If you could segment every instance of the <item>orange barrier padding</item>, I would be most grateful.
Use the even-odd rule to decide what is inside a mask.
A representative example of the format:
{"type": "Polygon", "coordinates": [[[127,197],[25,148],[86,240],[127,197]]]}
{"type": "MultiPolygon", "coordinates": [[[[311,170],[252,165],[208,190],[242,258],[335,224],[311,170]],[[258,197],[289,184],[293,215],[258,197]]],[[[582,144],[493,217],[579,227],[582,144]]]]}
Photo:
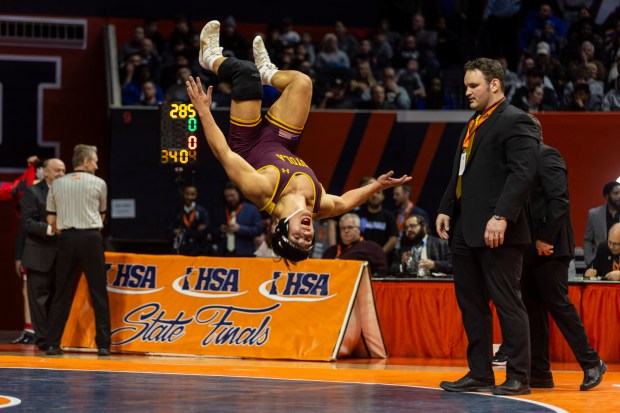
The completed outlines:
{"type": "MultiPolygon", "coordinates": [[[[414,281],[408,282],[374,281],[373,286],[379,318],[387,349],[391,357],[466,358],[467,339],[462,322],[462,317],[456,299],[453,282],[414,281]]],[[[606,362],[620,362],[620,330],[616,326],[620,325],[620,284],[588,283],[579,285],[569,285],[569,298],[580,315],[592,346],[606,362]]],[[[555,362],[575,362],[575,357],[555,323],[550,320],[550,359],[555,362]]],[[[493,330],[494,343],[501,343],[501,332],[496,312],[491,302],[490,307],[493,314],[493,330]]]]}
{"type": "MultiPolygon", "coordinates": [[[[271,259],[196,257],[106,253],[106,268],[112,327],[112,350],[132,352],[201,355],[206,356],[312,360],[333,360],[337,358],[341,346],[351,349],[358,348],[362,332],[355,335],[345,334],[361,281],[368,278],[367,264],[359,261],[329,260],[306,260],[288,270],[284,264],[271,259]]],[[[62,341],[62,346],[95,348],[94,317],[85,277],[81,277],[62,341]]],[[[378,335],[381,346],[383,341],[377,322],[365,334],[378,335]]],[[[385,354],[385,347],[375,349],[378,356],[385,354]]],[[[374,309],[374,301],[370,307],[365,300],[366,308],[374,309]]],[[[370,315],[377,319],[376,312],[370,315]]]]}

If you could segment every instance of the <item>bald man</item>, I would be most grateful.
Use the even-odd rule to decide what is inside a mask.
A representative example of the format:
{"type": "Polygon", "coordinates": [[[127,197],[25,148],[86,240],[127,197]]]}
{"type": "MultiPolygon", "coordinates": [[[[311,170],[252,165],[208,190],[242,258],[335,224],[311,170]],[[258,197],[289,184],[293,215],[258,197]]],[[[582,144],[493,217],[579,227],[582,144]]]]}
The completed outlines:
{"type": "Polygon", "coordinates": [[[609,228],[607,240],[600,243],[597,248],[595,257],[590,266],[585,273],[586,278],[600,277],[602,279],[612,281],[620,281],[620,223],[616,223],[609,228]]]}
{"type": "Polygon", "coordinates": [[[47,222],[46,201],[49,188],[54,180],[65,175],[65,164],[59,159],[53,158],[44,161],[44,179],[26,190],[20,202],[22,214],[22,226],[26,234],[26,238],[22,262],[28,273],[27,284],[28,300],[33,328],[35,333],[35,343],[40,350],[47,350],[46,339],[48,328],[48,312],[52,296],[52,289],[55,278],[56,244],[56,236],[52,228],[47,222]]]}

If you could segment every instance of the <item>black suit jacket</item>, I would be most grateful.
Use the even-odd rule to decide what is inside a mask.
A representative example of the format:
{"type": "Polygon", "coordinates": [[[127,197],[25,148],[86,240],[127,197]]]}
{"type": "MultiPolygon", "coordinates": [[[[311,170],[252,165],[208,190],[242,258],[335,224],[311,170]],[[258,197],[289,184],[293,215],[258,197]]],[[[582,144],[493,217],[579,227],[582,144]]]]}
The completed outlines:
{"type": "MultiPolygon", "coordinates": [[[[537,157],[538,165],[537,175],[531,193],[531,214],[533,229],[533,240],[540,240],[554,246],[554,252],[548,258],[555,258],[566,257],[573,258],[575,245],[571,219],[566,164],[560,152],[546,144],[541,144],[537,157]]],[[[535,250],[530,252],[536,254],[535,250]]]]}
{"type": "Polygon", "coordinates": [[[50,270],[54,263],[57,251],[56,246],[56,236],[48,236],[47,231],[48,225],[47,221],[46,204],[47,196],[49,188],[45,180],[42,181],[30,187],[25,191],[20,203],[22,214],[22,226],[26,234],[26,238],[24,250],[22,258],[22,262],[25,267],[40,272],[46,272],[50,270]]]}
{"type": "MultiPolygon", "coordinates": [[[[508,221],[504,244],[508,245],[529,244],[531,240],[527,203],[530,189],[536,172],[536,155],[539,143],[537,129],[532,120],[524,112],[504,101],[500,104],[483,124],[478,128],[467,164],[462,177],[462,194],[460,205],[464,240],[469,247],[485,247],[484,233],[488,220],[495,214],[506,217],[508,221]]],[[[462,144],[467,130],[466,127],[460,137],[457,153],[454,160],[452,176],[439,207],[439,212],[455,219],[456,189],[462,144]]]]}

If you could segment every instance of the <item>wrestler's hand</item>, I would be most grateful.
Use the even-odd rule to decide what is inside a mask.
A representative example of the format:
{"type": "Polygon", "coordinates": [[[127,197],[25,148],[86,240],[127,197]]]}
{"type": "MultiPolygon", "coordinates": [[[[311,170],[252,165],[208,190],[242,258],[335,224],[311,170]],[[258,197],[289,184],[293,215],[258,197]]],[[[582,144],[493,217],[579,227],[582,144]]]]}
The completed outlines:
{"type": "Polygon", "coordinates": [[[536,248],[539,256],[548,256],[553,254],[553,245],[552,245],[540,240],[536,240],[536,248]]]}
{"type": "Polygon", "coordinates": [[[202,87],[201,82],[199,77],[194,78],[191,76],[188,77],[190,78],[186,81],[187,91],[191,101],[193,104],[197,112],[201,113],[210,110],[212,102],[212,93],[213,87],[209,86],[206,93],[204,91],[202,87]]]}
{"type": "Polygon", "coordinates": [[[377,190],[380,190],[400,185],[410,181],[412,179],[411,176],[405,175],[399,178],[391,178],[394,174],[393,170],[388,172],[378,177],[376,181],[380,188],[377,190]]]}
{"type": "Polygon", "coordinates": [[[485,243],[488,247],[493,248],[499,247],[504,241],[504,237],[507,226],[507,222],[504,220],[498,220],[493,217],[492,216],[487,223],[484,235],[485,243]]]}
{"type": "Polygon", "coordinates": [[[438,214],[436,221],[436,231],[440,238],[445,240],[449,240],[450,221],[450,217],[445,214],[438,214]]]}

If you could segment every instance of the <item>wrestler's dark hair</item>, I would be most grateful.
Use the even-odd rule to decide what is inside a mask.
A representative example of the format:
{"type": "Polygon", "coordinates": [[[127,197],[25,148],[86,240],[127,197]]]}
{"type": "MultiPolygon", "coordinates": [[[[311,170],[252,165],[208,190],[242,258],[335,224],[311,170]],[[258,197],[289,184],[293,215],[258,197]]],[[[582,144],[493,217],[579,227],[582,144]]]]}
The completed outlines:
{"type": "Polygon", "coordinates": [[[289,262],[296,263],[309,258],[311,247],[308,251],[303,249],[288,239],[289,226],[287,221],[283,219],[278,222],[278,223],[272,236],[272,251],[279,256],[284,259],[288,267],[289,262]]]}

